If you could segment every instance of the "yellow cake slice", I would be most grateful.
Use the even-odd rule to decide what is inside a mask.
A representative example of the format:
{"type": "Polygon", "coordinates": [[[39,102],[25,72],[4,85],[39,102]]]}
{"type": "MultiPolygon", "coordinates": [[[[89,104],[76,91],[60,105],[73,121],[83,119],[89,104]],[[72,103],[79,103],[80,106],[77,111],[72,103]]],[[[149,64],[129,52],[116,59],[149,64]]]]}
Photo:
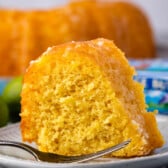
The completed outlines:
{"type": "Polygon", "coordinates": [[[143,86],[137,82],[133,80],[134,70],[129,64],[123,53],[115,45],[112,41],[101,38],[83,42],[71,42],[50,48],[35,61],[31,63],[26,72],[24,78],[24,82],[21,97],[22,110],[21,113],[21,129],[23,141],[35,142],[40,150],[42,151],[66,155],[78,155],[90,153],[110,147],[119,143],[125,140],[131,139],[131,143],[123,149],[111,154],[111,156],[127,157],[147,155],[155,149],[162,146],[164,142],[163,138],[158,128],[155,117],[155,113],[146,111],[146,107],[143,90],[143,86]]]}

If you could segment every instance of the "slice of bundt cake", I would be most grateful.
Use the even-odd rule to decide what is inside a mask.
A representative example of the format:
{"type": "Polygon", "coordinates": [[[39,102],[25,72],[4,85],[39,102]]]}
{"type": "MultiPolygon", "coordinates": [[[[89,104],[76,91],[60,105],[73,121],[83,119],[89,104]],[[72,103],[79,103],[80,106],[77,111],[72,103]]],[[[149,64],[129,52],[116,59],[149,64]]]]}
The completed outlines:
{"type": "Polygon", "coordinates": [[[23,141],[35,142],[41,151],[49,152],[66,155],[77,155],[91,153],[114,145],[131,138],[131,142],[127,147],[112,154],[112,156],[128,157],[135,156],[147,155],[156,148],[162,146],[164,141],[158,129],[154,113],[150,113],[146,111],[146,105],[144,100],[143,87],[142,85],[133,80],[134,69],[129,64],[123,53],[116,47],[112,41],[100,38],[91,41],[81,42],[72,42],[54,47],[50,48],[40,57],[35,61],[31,63],[24,77],[24,82],[21,97],[22,110],[21,113],[21,129],[23,141]]]}

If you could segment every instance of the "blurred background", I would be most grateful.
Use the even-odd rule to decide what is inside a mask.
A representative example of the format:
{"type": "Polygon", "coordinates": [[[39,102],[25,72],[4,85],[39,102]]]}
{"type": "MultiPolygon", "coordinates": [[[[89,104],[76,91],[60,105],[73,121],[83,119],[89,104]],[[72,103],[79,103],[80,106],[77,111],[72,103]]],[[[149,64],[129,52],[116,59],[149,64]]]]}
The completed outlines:
{"type": "MultiPolygon", "coordinates": [[[[168,8],[167,10],[168,4],[168,0],[132,0],[133,2],[137,4],[142,8],[144,9],[144,10],[147,14],[150,20],[154,30],[155,35],[158,37],[158,35],[160,35],[164,37],[164,38],[166,37],[162,34],[168,34],[168,24],[167,20],[168,16],[168,8]]],[[[65,4],[69,1],[67,0],[26,0],[0,0],[0,7],[6,7],[26,9],[35,8],[47,8],[55,6],[59,6],[65,4]]]]}

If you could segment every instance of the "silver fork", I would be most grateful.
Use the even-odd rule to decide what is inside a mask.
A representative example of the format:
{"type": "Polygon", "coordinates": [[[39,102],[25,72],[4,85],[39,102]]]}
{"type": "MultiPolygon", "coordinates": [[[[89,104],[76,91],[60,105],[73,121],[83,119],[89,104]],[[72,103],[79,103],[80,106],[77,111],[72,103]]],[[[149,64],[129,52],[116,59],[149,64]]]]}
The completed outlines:
{"type": "Polygon", "coordinates": [[[11,146],[20,148],[30,153],[35,159],[35,160],[40,161],[52,162],[57,163],[66,163],[83,162],[98,158],[105,155],[121,149],[123,148],[131,142],[130,140],[125,141],[114,146],[106,149],[104,150],[99,151],[95,153],[88,154],[79,156],[66,156],[50,153],[42,152],[26,144],[18,142],[12,141],[0,140],[0,146],[11,146]]]}

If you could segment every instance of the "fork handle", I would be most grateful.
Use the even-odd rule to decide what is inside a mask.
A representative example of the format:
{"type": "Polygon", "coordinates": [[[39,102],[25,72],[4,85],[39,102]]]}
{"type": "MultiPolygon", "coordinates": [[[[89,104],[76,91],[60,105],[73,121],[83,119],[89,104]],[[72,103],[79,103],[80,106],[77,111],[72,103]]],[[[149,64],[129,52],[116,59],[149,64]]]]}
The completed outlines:
{"type": "Polygon", "coordinates": [[[37,149],[32,148],[32,147],[27,145],[23,143],[17,142],[12,141],[0,140],[0,146],[10,146],[19,148],[24,150],[28,152],[32,155],[33,155],[33,156],[36,160],[40,160],[39,159],[35,151],[37,149]]]}

